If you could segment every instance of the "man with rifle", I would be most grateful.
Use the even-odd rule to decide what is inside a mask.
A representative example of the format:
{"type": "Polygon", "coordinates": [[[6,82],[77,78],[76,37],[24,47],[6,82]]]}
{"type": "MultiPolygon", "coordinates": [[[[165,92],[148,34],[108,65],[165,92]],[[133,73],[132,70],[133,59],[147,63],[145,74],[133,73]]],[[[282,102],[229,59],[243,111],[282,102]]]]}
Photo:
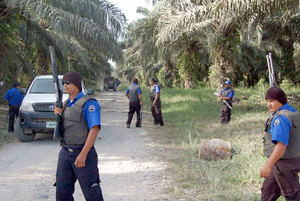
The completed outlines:
{"type": "Polygon", "coordinates": [[[300,201],[300,186],[298,174],[300,170],[300,113],[287,103],[287,97],[284,91],[277,86],[272,60],[271,53],[267,56],[268,67],[269,73],[270,87],[267,91],[265,97],[269,110],[271,114],[265,124],[265,134],[263,138],[264,142],[264,154],[268,159],[260,171],[260,176],[265,178],[261,190],[261,201],[276,201],[281,195],[284,196],[286,201],[300,201]]]}
{"type": "Polygon", "coordinates": [[[101,127],[100,118],[100,106],[97,101],[97,100],[90,98],[83,93],[81,84],[82,82],[81,75],[77,72],[68,72],[63,77],[62,81],[64,90],[69,96],[68,100],[63,103],[63,108],[55,107],[54,112],[57,115],[61,115],[63,119],[63,123],[62,148],[59,155],[56,177],[56,201],[62,201],[73,200],[74,187],[76,180],[78,180],[85,198],[88,201],[102,201],[103,199],[102,193],[100,185],[100,180],[98,168],[98,160],[97,153],[94,146],[98,134],[101,127]]]}
{"type": "Polygon", "coordinates": [[[284,196],[286,201],[300,201],[300,187],[298,174],[300,170],[300,114],[291,106],[287,102],[287,97],[283,90],[277,87],[270,87],[266,93],[265,98],[267,102],[267,105],[271,114],[267,120],[265,126],[264,147],[264,154],[268,159],[260,171],[260,176],[265,178],[262,187],[261,201],[276,201],[281,195],[284,196]]]}
{"type": "Polygon", "coordinates": [[[232,100],[234,96],[234,91],[231,87],[231,82],[228,80],[224,82],[225,88],[221,90],[219,95],[219,99],[222,100],[221,113],[221,124],[225,124],[229,122],[231,118],[232,100]]]}

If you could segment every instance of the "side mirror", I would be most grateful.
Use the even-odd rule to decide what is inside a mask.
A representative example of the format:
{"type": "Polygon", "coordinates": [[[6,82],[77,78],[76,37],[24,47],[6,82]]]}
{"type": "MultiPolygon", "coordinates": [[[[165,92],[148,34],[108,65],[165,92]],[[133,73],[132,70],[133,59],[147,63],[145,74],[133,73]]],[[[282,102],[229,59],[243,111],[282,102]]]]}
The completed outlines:
{"type": "Polygon", "coordinates": [[[86,95],[93,95],[94,93],[94,89],[86,89],[86,95]]]}
{"type": "Polygon", "coordinates": [[[27,90],[26,88],[20,88],[20,93],[22,94],[26,94],[27,90]]]}

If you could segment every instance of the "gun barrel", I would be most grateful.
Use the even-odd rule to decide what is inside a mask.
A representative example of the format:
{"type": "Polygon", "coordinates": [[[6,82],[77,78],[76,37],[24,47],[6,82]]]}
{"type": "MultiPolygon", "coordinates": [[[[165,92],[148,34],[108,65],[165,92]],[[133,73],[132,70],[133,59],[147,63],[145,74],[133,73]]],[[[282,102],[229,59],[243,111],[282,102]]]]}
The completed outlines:
{"type": "MultiPolygon", "coordinates": [[[[56,63],[55,56],[54,48],[51,46],[49,46],[49,48],[51,59],[52,67],[53,81],[55,89],[56,102],[56,106],[60,108],[63,108],[62,95],[62,91],[60,88],[58,76],[56,63]]],[[[59,140],[62,144],[63,136],[63,131],[62,127],[63,123],[63,120],[61,115],[56,115],[56,125],[53,137],[55,139],[59,139],[59,140]]]]}
{"type": "Polygon", "coordinates": [[[269,55],[266,55],[268,66],[269,75],[270,87],[272,87],[277,86],[277,85],[274,69],[272,59],[272,55],[270,52],[269,55]]]}

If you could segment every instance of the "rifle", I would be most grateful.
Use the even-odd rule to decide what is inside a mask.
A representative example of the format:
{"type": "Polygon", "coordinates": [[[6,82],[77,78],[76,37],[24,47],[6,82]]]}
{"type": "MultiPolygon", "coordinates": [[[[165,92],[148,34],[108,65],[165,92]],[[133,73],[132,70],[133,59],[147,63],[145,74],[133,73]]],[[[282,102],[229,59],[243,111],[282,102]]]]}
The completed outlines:
{"type": "Polygon", "coordinates": [[[143,109],[141,105],[140,114],[140,125],[142,125],[142,115],[143,109]]]}
{"type": "MultiPolygon", "coordinates": [[[[232,105],[231,107],[228,102],[225,100],[221,100],[229,107],[227,108],[232,109],[232,105]]],[[[220,94],[216,92],[215,92],[214,91],[214,95],[218,96],[219,98],[220,94]]]]}
{"type": "MultiPolygon", "coordinates": [[[[54,48],[55,47],[49,46],[49,48],[51,59],[52,68],[53,80],[54,85],[55,89],[56,103],[56,107],[63,108],[63,93],[61,89],[60,88],[57,70],[55,55],[54,48]]],[[[56,139],[57,139],[61,142],[62,142],[63,136],[63,119],[61,115],[56,115],[56,125],[53,138],[56,139]]]]}
{"type": "Polygon", "coordinates": [[[270,52],[269,55],[266,55],[268,66],[269,75],[270,87],[274,87],[278,86],[276,81],[275,74],[272,61],[272,55],[270,52]]]}

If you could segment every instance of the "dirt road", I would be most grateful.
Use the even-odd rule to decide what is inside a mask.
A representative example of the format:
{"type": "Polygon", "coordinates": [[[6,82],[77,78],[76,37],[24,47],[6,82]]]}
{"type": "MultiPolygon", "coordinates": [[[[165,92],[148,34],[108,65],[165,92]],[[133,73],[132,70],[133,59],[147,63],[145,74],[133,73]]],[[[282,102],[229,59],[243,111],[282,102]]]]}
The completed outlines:
{"type": "MultiPolygon", "coordinates": [[[[128,108],[128,101],[122,92],[109,92],[100,93],[97,98],[101,106],[102,129],[99,134],[99,139],[96,141],[95,146],[98,152],[100,177],[101,177],[103,194],[106,201],[142,201],[147,200],[151,201],[170,200],[162,191],[163,187],[167,187],[168,179],[164,172],[166,165],[158,160],[153,153],[154,147],[144,128],[135,128],[135,122],[132,123],[132,128],[128,129],[125,124],[128,108]]],[[[51,136],[43,135],[38,135],[34,141],[29,143],[24,143],[18,142],[6,145],[0,151],[0,201],[28,201],[47,200],[51,201],[55,200],[55,189],[52,185],[54,184],[58,153],[60,149],[58,142],[51,139],[51,136]]],[[[77,182],[74,196],[76,201],[85,201],[77,182]]]]}

